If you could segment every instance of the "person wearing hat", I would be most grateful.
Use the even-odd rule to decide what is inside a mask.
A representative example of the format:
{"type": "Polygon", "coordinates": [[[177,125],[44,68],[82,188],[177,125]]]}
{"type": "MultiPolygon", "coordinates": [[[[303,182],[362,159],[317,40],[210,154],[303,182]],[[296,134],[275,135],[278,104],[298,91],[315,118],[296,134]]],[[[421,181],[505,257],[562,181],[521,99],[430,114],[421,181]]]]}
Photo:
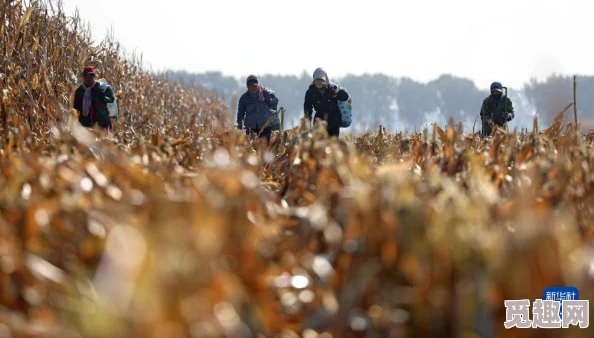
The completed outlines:
{"type": "Polygon", "coordinates": [[[515,117],[512,101],[507,96],[503,98],[503,85],[499,82],[493,82],[490,87],[491,95],[484,99],[480,112],[480,115],[482,123],[482,136],[490,136],[492,129],[492,125],[496,125],[500,127],[503,127],[515,117]]]}
{"type": "Polygon", "coordinates": [[[315,114],[314,118],[318,118],[327,122],[327,132],[330,137],[334,136],[339,137],[341,117],[338,101],[347,101],[349,97],[347,92],[338,88],[338,86],[330,81],[326,72],[320,67],[315,70],[313,74],[313,80],[305,94],[304,103],[304,113],[306,118],[312,121],[312,114],[315,109],[315,114]]]}
{"type": "Polygon", "coordinates": [[[278,99],[272,89],[264,87],[260,85],[258,77],[254,75],[250,75],[246,81],[247,90],[240,98],[238,103],[237,120],[237,129],[245,129],[248,135],[252,132],[258,135],[262,131],[259,139],[267,144],[270,142],[272,131],[272,126],[268,126],[262,130],[261,129],[272,116],[270,109],[277,110],[278,103],[278,99]]]}
{"type": "Polygon", "coordinates": [[[76,89],[74,99],[73,108],[79,112],[79,122],[85,127],[91,128],[96,124],[105,129],[111,128],[111,121],[107,104],[115,102],[115,97],[113,91],[109,85],[102,90],[100,83],[96,79],[96,69],[91,66],[85,66],[82,73],[83,79],[83,83],[76,89]]]}

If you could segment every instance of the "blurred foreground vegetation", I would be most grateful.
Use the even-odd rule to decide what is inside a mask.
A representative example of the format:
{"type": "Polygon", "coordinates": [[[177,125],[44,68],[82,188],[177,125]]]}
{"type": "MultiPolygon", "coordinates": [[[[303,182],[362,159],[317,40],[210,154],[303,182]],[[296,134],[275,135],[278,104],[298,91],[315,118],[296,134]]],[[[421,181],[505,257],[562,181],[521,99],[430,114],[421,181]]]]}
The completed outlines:
{"type": "Polygon", "coordinates": [[[594,135],[576,133],[574,124],[564,125],[562,113],[548,129],[539,130],[537,120],[531,133],[499,132],[487,141],[464,133],[453,123],[417,134],[386,134],[383,129],[330,142],[323,128],[298,127],[275,135],[268,151],[257,154],[254,140],[228,127],[229,111],[222,101],[197,90],[157,80],[144,71],[110,39],[94,47],[77,19],[66,17],[57,5],[38,1],[29,6],[5,1],[0,6],[1,165],[0,169],[0,337],[592,337],[592,330],[504,330],[504,299],[541,298],[544,286],[569,284],[579,288],[581,299],[592,299],[594,272],[593,236],[594,224],[594,135]],[[108,135],[80,127],[70,108],[71,95],[78,82],[77,73],[86,63],[95,63],[118,92],[122,116],[115,130],[108,135]]]}

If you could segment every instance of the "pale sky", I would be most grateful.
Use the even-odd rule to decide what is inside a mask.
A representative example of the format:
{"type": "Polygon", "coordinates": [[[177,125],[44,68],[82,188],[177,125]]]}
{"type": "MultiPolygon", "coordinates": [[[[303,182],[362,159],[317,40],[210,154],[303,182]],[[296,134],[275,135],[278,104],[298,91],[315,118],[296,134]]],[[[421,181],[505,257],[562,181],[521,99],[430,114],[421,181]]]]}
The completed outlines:
{"type": "Polygon", "coordinates": [[[509,0],[491,1],[469,0],[366,0],[360,1],[288,0],[167,0],[62,0],[67,14],[72,14],[77,6],[82,17],[91,25],[94,38],[101,39],[112,25],[116,38],[129,51],[138,50],[155,70],[170,69],[200,72],[214,70],[230,75],[243,77],[249,74],[292,74],[311,73],[319,65],[327,69],[330,79],[348,74],[380,73],[427,82],[445,73],[471,78],[481,88],[487,88],[492,81],[500,81],[506,86],[518,88],[532,77],[543,78],[552,73],[594,75],[594,49],[591,36],[594,0],[509,0]]]}

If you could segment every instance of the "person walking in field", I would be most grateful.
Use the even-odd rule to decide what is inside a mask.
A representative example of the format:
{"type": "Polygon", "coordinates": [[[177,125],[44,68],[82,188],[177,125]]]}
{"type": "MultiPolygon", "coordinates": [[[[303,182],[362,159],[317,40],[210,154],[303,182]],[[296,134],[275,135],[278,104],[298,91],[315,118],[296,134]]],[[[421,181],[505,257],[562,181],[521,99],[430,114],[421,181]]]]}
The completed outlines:
{"type": "Polygon", "coordinates": [[[507,96],[503,97],[503,85],[499,82],[493,82],[490,87],[491,95],[484,99],[480,112],[481,122],[482,120],[482,136],[485,137],[490,135],[492,131],[492,126],[495,125],[502,127],[506,126],[507,122],[511,121],[515,116],[512,101],[507,96]]]}
{"type": "Polygon", "coordinates": [[[110,115],[107,104],[115,102],[115,96],[110,86],[102,86],[100,82],[96,81],[96,69],[91,66],[85,66],[82,73],[83,79],[83,83],[76,89],[74,99],[73,108],[79,112],[79,122],[85,127],[91,128],[96,124],[107,131],[111,126],[111,122],[110,115]]]}
{"type": "Polygon", "coordinates": [[[330,81],[326,72],[321,68],[317,68],[313,74],[313,80],[305,94],[304,103],[304,113],[306,118],[312,120],[313,109],[315,112],[314,118],[318,118],[327,122],[327,132],[330,137],[339,137],[342,121],[342,117],[339,105],[339,101],[344,102],[349,100],[349,95],[347,91],[330,81]]]}
{"type": "Polygon", "coordinates": [[[266,122],[272,117],[271,109],[277,111],[278,101],[274,91],[261,85],[257,76],[251,74],[246,81],[247,90],[240,98],[238,102],[237,119],[237,128],[241,129],[245,128],[247,136],[251,133],[260,134],[259,141],[260,145],[268,145],[270,142],[273,126],[271,125],[265,127],[266,122]]]}

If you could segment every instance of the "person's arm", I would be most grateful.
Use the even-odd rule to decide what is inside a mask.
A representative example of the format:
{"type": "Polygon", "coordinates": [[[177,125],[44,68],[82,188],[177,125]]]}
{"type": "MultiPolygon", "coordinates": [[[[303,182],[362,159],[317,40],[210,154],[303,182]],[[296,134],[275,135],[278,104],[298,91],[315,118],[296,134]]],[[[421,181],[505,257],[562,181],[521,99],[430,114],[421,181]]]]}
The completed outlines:
{"type": "Polygon", "coordinates": [[[310,120],[312,120],[313,104],[313,103],[310,98],[309,92],[309,88],[306,92],[304,100],[304,116],[310,120]]]}
{"type": "Polygon", "coordinates": [[[512,102],[509,98],[506,98],[507,102],[507,105],[506,110],[508,114],[507,121],[511,121],[515,116],[514,110],[512,102]]]}
{"type": "Polygon", "coordinates": [[[337,100],[342,101],[347,101],[349,99],[349,95],[348,94],[345,90],[342,89],[338,91],[337,96],[337,100]]]}
{"type": "Polygon", "coordinates": [[[480,112],[481,120],[481,121],[489,123],[489,124],[492,123],[492,118],[489,113],[487,109],[488,101],[488,99],[485,99],[482,104],[480,112]]]}
{"type": "Polygon", "coordinates": [[[238,129],[242,129],[242,123],[245,117],[246,106],[244,98],[244,96],[241,96],[238,103],[237,114],[237,121],[236,119],[238,129]]]}
{"type": "Polygon", "coordinates": [[[278,105],[279,101],[275,94],[273,93],[272,92],[271,97],[270,109],[274,109],[272,110],[278,111],[278,105]]]}
{"type": "Polygon", "coordinates": [[[108,103],[113,103],[115,100],[115,96],[112,88],[110,87],[112,86],[107,86],[105,90],[105,91],[102,92],[103,96],[102,98],[103,102],[108,103]]]}

